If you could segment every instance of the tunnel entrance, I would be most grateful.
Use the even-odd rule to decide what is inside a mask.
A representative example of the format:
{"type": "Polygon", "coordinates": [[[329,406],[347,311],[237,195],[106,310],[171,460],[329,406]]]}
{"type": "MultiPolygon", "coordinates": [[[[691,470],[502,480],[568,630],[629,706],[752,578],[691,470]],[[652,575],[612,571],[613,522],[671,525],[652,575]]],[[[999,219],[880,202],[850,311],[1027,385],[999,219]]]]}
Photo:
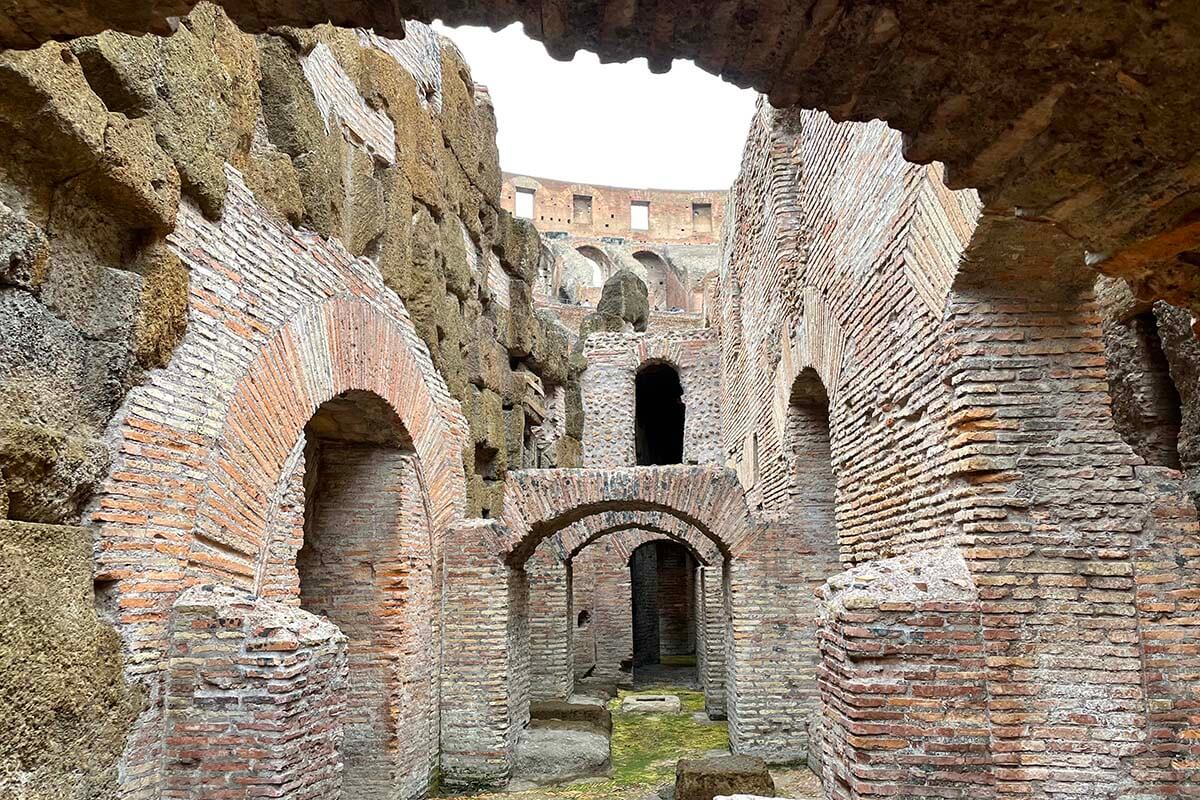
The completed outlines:
{"type": "Polygon", "coordinates": [[[666,465],[682,463],[685,414],[682,388],[678,373],[670,364],[653,363],[645,366],[637,375],[635,386],[635,432],[637,465],[666,465]]]}
{"type": "Polygon", "coordinates": [[[629,562],[632,604],[634,684],[652,682],[691,683],[695,681],[696,647],[696,573],[698,562],[685,546],[669,541],[652,541],[635,548],[629,562]]]}
{"type": "Polygon", "coordinates": [[[387,402],[369,392],[350,392],[324,403],[306,426],[304,543],[296,558],[302,609],[330,619],[348,637],[349,687],[344,738],[339,749],[344,764],[343,789],[347,796],[366,799],[392,797],[397,790],[414,793],[427,784],[436,743],[436,677],[428,660],[418,655],[433,641],[434,593],[429,550],[430,525],[423,502],[417,461],[407,434],[387,402]]]}

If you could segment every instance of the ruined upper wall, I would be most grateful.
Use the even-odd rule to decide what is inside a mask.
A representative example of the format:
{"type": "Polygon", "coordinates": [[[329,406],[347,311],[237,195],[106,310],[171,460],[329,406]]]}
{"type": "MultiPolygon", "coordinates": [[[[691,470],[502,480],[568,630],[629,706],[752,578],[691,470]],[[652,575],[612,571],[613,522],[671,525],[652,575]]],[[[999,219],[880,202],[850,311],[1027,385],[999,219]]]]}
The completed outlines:
{"type": "Polygon", "coordinates": [[[610,237],[642,242],[712,244],[717,241],[725,213],[726,192],[722,190],[670,190],[629,188],[577,183],[506,173],[502,177],[501,204],[505,210],[515,214],[515,194],[518,188],[534,191],[533,223],[542,234],[565,234],[572,237],[595,238],[610,237]],[[648,203],[648,229],[636,229],[631,226],[631,207],[633,203],[648,203]]]}
{"type": "Polygon", "coordinates": [[[845,560],[859,561],[920,547],[948,535],[945,472],[947,396],[937,364],[946,350],[940,330],[946,300],[962,254],[975,229],[980,206],[974,192],[951,192],[943,186],[939,167],[917,167],[902,160],[899,136],[882,124],[837,124],[821,112],[777,111],[761,102],[746,145],[742,169],[732,191],[713,321],[720,335],[723,458],[738,468],[751,505],[767,517],[785,521],[793,515],[800,477],[793,452],[796,420],[792,404],[798,377],[816,375],[828,400],[833,475],[836,479],[836,533],[845,560]]]}
{"type": "Polygon", "coordinates": [[[354,257],[367,257],[406,305],[438,368],[470,419],[476,445],[464,454],[476,510],[498,501],[498,483],[509,463],[528,466],[543,456],[530,452],[540,399],[527,408],[524,397],[571,383],[562,331],[534,315],[530,294],[540,253],[535,230],[500,210],[494,118],[486,94],[478,94],[455,47],[417,23],[402,42],[346,29],[287,30],[255,38],[238,30],[217,6],[202,5],[167,37],[107,34],[0,55],[0,227],[5,266],[0,274],[0,373],[0,461],[10,517],[43,522],[75,521],[108,461],[100,437],[129,388],[142,381],[146,370],[165,366],[188,321],[187,273],[168,241],[180,203],[194,203],[209,220],[221,218],[229,182],[225,167],[235,167],[260,204],[286,224],[340,241],[354,257]]]}

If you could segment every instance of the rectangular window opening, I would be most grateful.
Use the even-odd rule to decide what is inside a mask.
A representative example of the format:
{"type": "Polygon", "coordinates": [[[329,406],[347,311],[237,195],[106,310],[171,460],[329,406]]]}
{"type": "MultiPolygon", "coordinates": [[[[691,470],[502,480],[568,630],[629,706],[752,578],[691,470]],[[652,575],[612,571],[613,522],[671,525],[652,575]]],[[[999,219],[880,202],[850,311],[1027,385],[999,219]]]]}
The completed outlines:
{"type": "Polygon", "coordinates": [[[693,232],[700,233],[711,233],[713,229],[712,211],[712,207],[711,203],[692,203],[692,216],[693,232]]]}
{"type": "Polygon", "coordinates": [[[534,218],[535,198],[535,190],[517,187],[516,191],[515,200],[515,216],[522,218],[531,220],[534,218]]]}
{"type": "Polygon", "coordinates": [[[632,230],[649,230],[649,215],[650,203],[646,201],[632,201],[630,208],[631,219],[630,226],[632,230]]]}
{"type": "Polygon", "coordinates": [[[584,195],[573,195],[572,224],[590,226],[592,223],[592,197],[584,195]]]}

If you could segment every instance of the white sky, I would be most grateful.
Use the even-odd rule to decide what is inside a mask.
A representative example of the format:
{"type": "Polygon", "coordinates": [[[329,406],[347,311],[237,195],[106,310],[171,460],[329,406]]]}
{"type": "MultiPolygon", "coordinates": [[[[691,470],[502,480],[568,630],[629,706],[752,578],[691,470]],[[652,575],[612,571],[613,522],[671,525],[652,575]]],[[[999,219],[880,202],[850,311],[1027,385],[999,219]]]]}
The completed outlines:
{"type": "Polygon", "coordinates": [[[685,189],[726,189],[736,176],[756,99],[754,91],[739,89],[685,61],[677,61],[666,75],[652,75],[643,58],[624,64],[601,65],[596,54],[581,51],[572,62],[554,61],[541,44],[526,37],[517,23],[496,34],[485,28],[447,28],[439,22],[433,27],[454,40],[466,58],[475,81],[488,87],[497,114],[500,161],[505,171],[578,182],[644,188],[685,189]]]}

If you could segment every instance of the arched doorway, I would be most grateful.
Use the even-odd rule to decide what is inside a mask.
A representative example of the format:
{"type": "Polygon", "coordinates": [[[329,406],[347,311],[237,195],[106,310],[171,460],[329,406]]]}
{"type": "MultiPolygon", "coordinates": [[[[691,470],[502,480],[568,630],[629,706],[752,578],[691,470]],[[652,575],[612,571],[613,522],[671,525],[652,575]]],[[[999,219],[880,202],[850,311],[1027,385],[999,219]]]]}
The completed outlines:
{"type": "Polygon", "coordinates": [[[687,293],[680,276],[676,271],[662,256],[650,251],[634,252],[634,257],[646,271],[646,282],[649,294],[650,308],[656,310],[688,310],[688,302],[687,293]]]}
{"type": "Polygon", "coordinates": [[[436,752],[436,676],[432,660],[423,655],[434,641],[436,607],[430,549],[431,526],[424,502],[419,465],[406,430],[385,401],[370,392],[350,391],[322,404],[305,428],[303,545],[296,557],[301,608],[331,620],[347,638],[349,683],[344,738],[341,747],[343,793],[353,797],[417,796],[428,784],[436,752]]]}
{"type": "Polygon", "coordinates": [[[628,561],[632,602],[633,671],[635,683],[669,682],[675,684],[693,684],[696,679],[696,591],[695,580],[697,561],[684,546],[676,542],[659,540],[645,543],[635,549],[628,561]]]}
{"type": "Polygon", "coordinates": [[[592,270],[587,285],[593,288],[601,288],[613,272],[611,259],[601,250],[593,245],[584,245],[577,248],[577,252],[592,262],[592,270]]]}
{"type": "Polygon", "coordinates": [[[663,362],[651,362],[639,370],[635,379],[635,448],[637,465],[666,465],[682,463],[685,416],[682,387],[678,371],[670,364],[663,362]]]}

